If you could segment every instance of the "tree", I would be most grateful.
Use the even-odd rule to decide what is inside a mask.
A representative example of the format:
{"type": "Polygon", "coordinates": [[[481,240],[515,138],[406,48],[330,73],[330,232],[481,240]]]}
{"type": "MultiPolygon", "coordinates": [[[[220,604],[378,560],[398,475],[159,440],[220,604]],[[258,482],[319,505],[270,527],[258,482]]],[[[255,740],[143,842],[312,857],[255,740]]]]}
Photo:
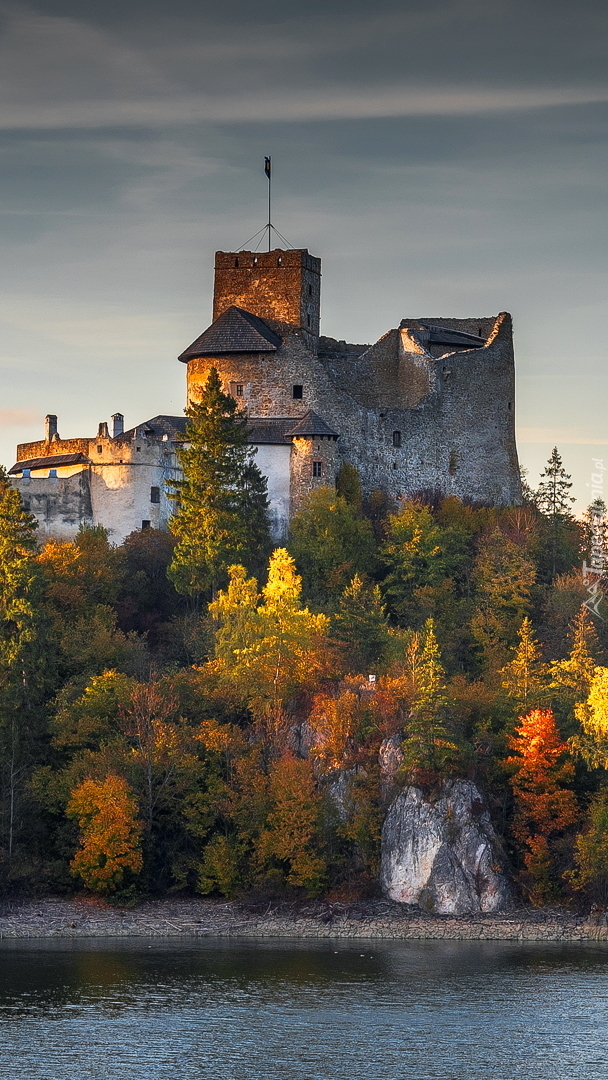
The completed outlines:
{"type": "Polygon", "coordinates": [[[581,726],[582,734],[574,737],[571,741],[574,749],[586,760],[588,765],[593,768],[599,767],[608,768],[608,667],[596,666],[594,670],[586,700],[578,702],[574,706],[575,715],[581,726]]]}
{"type": "Polygon", "coordinates": [[[212,368],[199,400],[187,408],[186,444],[177,453],[184,478],[170,482],[176,509],[169,526],[177,542],[168,573],[178,591],[187,595],[197,595],[209,588],[215,591],[222,574],[230,564],[239,561],[251,565],[259,560],[261,548],[269,550],[267,511],[268,503],[264,479],[253,461],[254,450],[249,446],[247,419],[238,409],[235,398],[222,392],[218,371],[212,368]]]}
{"type": "Polygon", "coordinates": [[[486,667],[490,672],[503,668],[508,659],[509,649],[514,645],[521,623],[530,610],[532,589],[536,578],[534,566],[521,548],[496,527],[481,538],[473,578],[476,591],[475,609],[471,622],[473,637],[482,650],[486,667]]]}
{"type": "Polygon", "coordinates": [[[513,659],[502,670],[502,685],[513,702],[517,712],[526,712],[533,707],[540,706],[547,694],[546,665],[542,663],[540,647],[534,635],[532,624],[526,615],[519,630],[519,642],[514,651],[513,659]]]}
{"type": "Polygon", "coordinates": [[[44,715],[42,711],[52,654],[50,642],[44,640],[41,610],[42,585],[35,557],[36,522],[23,506],[19,494],[9,483],[4,471],[0,466],[0,759],[1,805],[4,845],[9,859],[13,857],[15,840],[18,833],[29,772],[42,748],[44,715]]]}
{"type": "Polygon", "coordinates": [[[270,873],[275,865],[284,874],[287,884],[305,888],[309,895],[318,895],[325,882],[326,864],[319,851],[318,837],[321,802],[310,761],[295,758],[292,754],[285,754],[273,764],[269,777],[269,793],[271,804],[266,825],[259,838],[257,846],[257,857],[262,866],[270,873]]]}
{"type": "Polygon", "coordinates": [[[381,598],[379,586],[367,582],[357,574],[344,590],[340,598],[338,608],[331,625],[331,636],[342,646],[347,672],[352,673],[363,673],[373,671],[380,660],[389,640],[389,628],[381,598]]]}
{"type": "Polygon", "coordinates": [[[270,559],[267,584],[262,591],[260,605],[255,579],[247,579],[245,569],[239,566],[230,567],[228,589],[220,592],[216,601],[210,604],[210,613],[220,624],[216,637],[216,661],[221,680],[236,690],[258,719],[265,719],[278,732],[282,726],[285,706],[299,689],[312,685],[326,667],[329,618],[322,614],[313,614],[301,604],[302,580],[295,570],[294,560],[284,548],[278,548],[270,559]]]}
{"type": "Polygon", "coordinates": [[[575,869],[565,873],[564,877],[575,890],[585,892],[591,900],[603,906],[608,903],[608,791],[602,789],[592,800],[588,812],[586,828],[576,837],[574,855],[575,869]]]}
{"type": "Polygon", "coordinates": [[[72,793],[66,812],[68,816],[77,820],[81,833],[81,844],[71,863],[72,874],[80,877],[87,888],[103,894],[113,893],[122,885],[127,873],[138,874],[143,864],[141,850],[141,824],[138,820],[136,803],[125,779],[117,775],[108,775],[102,780],[86,779],[72,793]]]}
{"type": "MultiPolygon", "coordinates": [[[[535,494],[535,502],[540,511],[548,520],[550,532],[549,543],[549,550],[551,573],[551,581],[558,573],[571,569],[572,553],[571,527],[573,523],[571,506],[576,500],[568,494],[572,486],[571,475],[566,473],[558,450],[555,446],[542,474],[540,482],[535,494]]],[[[573,549],[576,558],[576,542],[573,549]]]]}
{"type": "Polygon", "coordinates": [[[359,515],[362,511],[363,500],[361,483],[358,470],[354,466],[347,462],[343,462],[336,476],[336,491],[359,515]]]}
{"type": "Polygon", "coordinates": [[[522,880],[534,904],[539,905],[559,898],[559,886],[556,876],[554,845],[555,838],[576,822],[578,815],[577,801],[574,792],[567,787],[574,777],[574,767],[569,757],[568,747],[560,738],[552,711],[548,709],[533,709],[526,715],[519,718],[519,724],[507,743],[513,753],[505,762],[510,771],[515,808],[511,829],[522,853],[525,870],[522,875],[522,880]]]}
{"type": "Polygon", "coordinates": [[[416,634],[408,648],[408,664],[410,668],[412,681],[412,700],[409,715],[405,724],[405,738],[402,745],[404,755],[402,768],[415,775],[440,774],[457,754],[457,746],[450,739],[446,725],[447,713],[447,685],[439,648],[435,636],[433,619],[426,622],[421,642],[416,634]]]}
{"type": "Polygon", "coordinates": [[[359,515],[352,505],[329,488],[323,486],[308,495],[301,509],[293,517],[290,530],[289,548],[303,577],[306,597],[320,607],[335,606],[339,596],[354,575],[373,571],[375,563],[375,544],[370,523],[359,515]]]}
{"type": "Polygon", "coordinates": [[[571,627],[571,637],[572,643],[569,655],[565,658],[552,661],[549,666],[550,684],[558,710],[563,718],[562,730],[569,734],[574,734],[572,722],[574,718],[574,706],[587,700],[597,665],[593,654],[597,647],[597,635],[590,614],[585,606],[581,605],[571,627]]]}

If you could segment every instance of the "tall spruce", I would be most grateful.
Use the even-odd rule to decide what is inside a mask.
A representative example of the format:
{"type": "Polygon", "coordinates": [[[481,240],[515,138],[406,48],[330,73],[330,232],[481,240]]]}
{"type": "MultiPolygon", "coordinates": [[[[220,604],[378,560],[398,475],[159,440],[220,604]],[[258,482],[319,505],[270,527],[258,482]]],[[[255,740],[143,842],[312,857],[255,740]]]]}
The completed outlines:
{"type": "Polygon", "coordinates": [[[571,476],[565,471],[561,457],[555,446],[540,479],[540,483],[535,493],[535,501],[538,508],[548,520],[550,529],[550,539],[549,543],[550,553],[551,576],[553,580],[557,573],[567,568],[563,562],[568,560],[569,528],[573,520],[571,508],[575,500],[569,493],[572,486],[571,476]]]}
{"type": "Polygon", "coordinates": [[[212,368],[199,401],[187,408],[186,445],[177,453],[183,475],[181,480],[171,481],[170,497],[176,502],[176,510],[168,525],[177,542],[168,574],[176,589],[183,594],[194,596],[210,589],[214,594],[225,570],[230,565],[240,561],[253,571],[264,564],[270,547],[266,482],[253,460],[255,452],[248,443],[248,419],[239,409],[233,397],[223,392],[217,370],[212,368]]]}

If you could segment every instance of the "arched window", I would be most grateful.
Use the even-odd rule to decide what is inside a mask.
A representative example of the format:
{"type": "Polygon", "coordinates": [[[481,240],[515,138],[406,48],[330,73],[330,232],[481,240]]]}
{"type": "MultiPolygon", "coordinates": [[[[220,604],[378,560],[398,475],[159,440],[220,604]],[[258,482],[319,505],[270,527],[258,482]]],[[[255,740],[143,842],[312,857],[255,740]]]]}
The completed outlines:
{"type": "Polygon", "coordinates": [[[393,447],[400,448],[402,445],[402,437],[400,431],[394,431],[392,437],[393,447]]]}

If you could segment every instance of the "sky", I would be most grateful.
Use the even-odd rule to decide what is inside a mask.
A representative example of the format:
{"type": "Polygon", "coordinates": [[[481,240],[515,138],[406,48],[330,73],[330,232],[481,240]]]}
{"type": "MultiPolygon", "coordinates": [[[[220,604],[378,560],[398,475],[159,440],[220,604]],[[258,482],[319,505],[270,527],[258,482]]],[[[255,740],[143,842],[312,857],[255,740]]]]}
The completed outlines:
{"type": "Polygon", "coordinates": [[[17,442],[41,437],[45,413],[57,413],[61,437],[93,436],[99,422],[120,410],[128,427],[160,412],[180,414],[185,400],[185,368],[175,358],[210,323],[214,250],[237,250],[266,222],[264,155],[273,156],[274,222],[294,247],[306,247],[323,260],[322,333],[355,342],[372,342],[405,317],[482,317],[506,310],[513,314],[518,382],[517,419],[520,457],[533,487],[555,443],[573,479],[577,513],[585,510],[595,459],[608,460],[606,349],[608,253],[608,4],[593,0],[310,0],[304,5],[284,0],[128,0],[43,0],[27,5],[0,3],[0,460],[11,467],[17,442]]]}

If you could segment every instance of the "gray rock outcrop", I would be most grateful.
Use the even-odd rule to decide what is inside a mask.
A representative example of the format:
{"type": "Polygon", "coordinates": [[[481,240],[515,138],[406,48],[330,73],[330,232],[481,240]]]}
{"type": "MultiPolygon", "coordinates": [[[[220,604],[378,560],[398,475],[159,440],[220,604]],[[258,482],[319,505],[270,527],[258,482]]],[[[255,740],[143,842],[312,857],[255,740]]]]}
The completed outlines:
{"type": "Polygon", "coordinates": [[[415,905],[438,914],[464,914],[499,911],[509,904],[510,886],[503,869],[497,839],[480,792],[471,781],[452,780],[444,783],[435,800],[427,799],[420,788],[409,786],[390,805],[382,831],[381,882],[384,893],[394,901],[415,905]]]}

